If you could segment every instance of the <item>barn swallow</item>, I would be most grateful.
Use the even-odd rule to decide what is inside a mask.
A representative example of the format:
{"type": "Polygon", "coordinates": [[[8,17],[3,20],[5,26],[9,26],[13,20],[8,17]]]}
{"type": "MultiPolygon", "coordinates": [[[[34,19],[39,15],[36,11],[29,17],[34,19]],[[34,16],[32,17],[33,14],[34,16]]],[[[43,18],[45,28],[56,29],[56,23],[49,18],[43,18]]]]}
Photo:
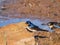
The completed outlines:
{"type": "Polygon", "coordinates": [[[41,24],[44,25],[48,25],[50,29],[54,29],[60,27],[60,23],[56,22],[49,22],[46,24],[41,24]]]}
{"type": "MultiPolygon", "coordinates": [[[[44,31],[48,32],[48,30],[41,29],[30,21],[26,21],[26,24],[28,24],[28,27],[25,28],[30,32],[35,32],[44,31]]],[[[38,45],[38,42],[39,38],[49,38],[45,36],[40,36],[37,34],[38,35],[34,35],[35,43],[35,45],[38,45]]]]}
{"type": "Polygon", "coordinates": [[[28,27],[26,27],[27,30],[31,32],[43,31],[44,31],[48,32],[48,30],[41,29],[30,21],[26,21],[26,24],[28,24],[28,27]]]}

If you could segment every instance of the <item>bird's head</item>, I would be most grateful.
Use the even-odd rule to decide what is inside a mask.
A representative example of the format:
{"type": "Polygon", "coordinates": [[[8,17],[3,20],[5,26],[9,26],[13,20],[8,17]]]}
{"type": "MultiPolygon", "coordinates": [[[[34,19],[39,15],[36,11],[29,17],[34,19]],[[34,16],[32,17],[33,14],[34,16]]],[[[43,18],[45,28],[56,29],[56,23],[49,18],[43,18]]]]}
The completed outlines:
{"type": "Polygon", "coordinates": [[[50,22],[46,24],[48,25],[49,26],[53,25],[54,24],[50,22]]]}
{"type": "Polygon", "coordinates": [[[26,21],[26,25],[27,23],[29,27],[31,23],[31,22],[32,21],[26,21]]]}
{"type": "Polygon", "coordinates": [[[53,23],[50,22],[46,24],[50,27],[48,28],[54,29],[55,28],[53,23]]]}

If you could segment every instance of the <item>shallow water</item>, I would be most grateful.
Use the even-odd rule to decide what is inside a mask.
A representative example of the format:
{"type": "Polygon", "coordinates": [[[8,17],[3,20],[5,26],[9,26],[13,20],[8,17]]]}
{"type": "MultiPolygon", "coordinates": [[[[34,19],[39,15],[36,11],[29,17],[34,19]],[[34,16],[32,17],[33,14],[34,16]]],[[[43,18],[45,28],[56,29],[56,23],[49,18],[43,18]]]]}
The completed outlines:
{"type": "Polygon", "coordinates": [[[48,30],[51,31],[51,29],[46,25],[40,25],[45,22],[46,23],[45,21],[42,21],[38,19],[32,19],[24,18],[18,19],[20,18],[14,18],[16,19],[4,20],[0,20],[0,27],[5,26],[9,24],[21,22],[25,22],[29,20],[30,21],[34,24],[38,26],[42,29],[48,30]]]}

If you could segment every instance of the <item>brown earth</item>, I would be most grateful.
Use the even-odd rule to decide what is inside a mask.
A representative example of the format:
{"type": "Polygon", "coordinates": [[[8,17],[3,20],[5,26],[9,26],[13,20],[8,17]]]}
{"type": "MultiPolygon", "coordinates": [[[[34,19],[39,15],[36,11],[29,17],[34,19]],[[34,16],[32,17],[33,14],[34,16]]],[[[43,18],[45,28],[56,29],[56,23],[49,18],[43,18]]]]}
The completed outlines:
{"type": "MultiPolygon", "coordinates": [[[[47,19],[48,21],[48,19],[52,21],[55,21],[60,22],[60,0],[7,0],[3,1],[3,2],[1,6],[0,5],[0,16],[2,16],[3,18],[0,17],[0,19],[3,19],[6,20],[10,18],[35,18],[33,19],[37,18],[35,19],[46,20],[47,19]],[[2,10],[1,7],[3,7],[3,5],[6,5],[4,7],[6,7],[5,10],[2,10]],[[4,18],[5,17],[10,17],[8,18],[4,18]]],[[[27,31],[26,31],[25,27],[27,26],[24,22],[20,22],[22,23],[11,24],[0,28],[0,45],[5,45],[6,41],[6,35],[7,37],[7,45],[32,45],[33,44],[34,45],[34,41],[35,43],[33,36],[36,34],[32,33],[31,33],[27,31]],[[25,41],[21,41],[23,38],[25,41]],[[27,39],[29,41],[26,41],[27,39]],[[30,39],[32,40],[29,40],[30,39]]],[[[40,35],[44,35],[48,37],[49,38],[43,38],[45,39],[40,38],[39,41],[40,45],[60,45],[60,30],[59,32],[60,29],[56,29],[54,33],[44,32],[40,32],[39,36],[40,35]]]]}
{"type": "MultiPolygon", "coordinates": [[[[4,0],[6,1],[2,1],[2,6],[0,6],[1,7],[5,7],[5,10],[0,11],[1,15],[0,16],[6,17],[13,18],[33,18],[40,19],[44,20],[49,19],[53,21],[58,21],[59,23],[60,17],[60,0],[4,0]]],[[[5,19],[6,19],[6,18],[2,18],[5,19]]],[[[9,18],[7,18],[7,19],[8,19],[9,18]]]]}
{"type": "MultiPolygon", "coordinates": [[[[35,43],[34,35],[36,34],[36,33],[32,33],[28,31],[25,29],[27,26],[28,25],[24,23],[26,22],[19,22],[21,23],[10,24],[6,26],[1,27],[0,30],[0,45],[6,45],[7,42],[7,45],[34,45],[35,43]]],[[[39,41],[39,45],[60,45],[60,32],[57,28],[55,31],[55,32],[52,33],[48,32],[40,32],[39,35],[41,36],[45,36],[49,38],[39,38],[38,43],[39,41]]],[[[38,34],[39,33],[37,33],[37,34],[38,34]]]]}

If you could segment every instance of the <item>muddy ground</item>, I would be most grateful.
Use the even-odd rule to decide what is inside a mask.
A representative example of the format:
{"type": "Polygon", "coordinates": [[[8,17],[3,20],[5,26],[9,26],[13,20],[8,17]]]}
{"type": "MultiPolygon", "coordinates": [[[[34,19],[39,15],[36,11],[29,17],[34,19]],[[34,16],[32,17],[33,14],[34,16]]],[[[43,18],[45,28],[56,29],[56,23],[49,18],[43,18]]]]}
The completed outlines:
{"type": "Polygon", "coordinates": [[[46,20],[46,19],[50,20],[57,21],[59,22],[60,18],[60,0],[1,0],[0,3],[1,7],[0,5],[0,18],[2,19],[16,18],[36,18],[42,20],[46,20]],[[6,7],[5,8],[3,11],[2,7],[6,7]],[[1,18],[1,17],[2,17],[3,18],[1,18]]]}
{"type": "Polygon", "coordinates": [[[34,33],[27,31],[26,27],[28,26],[25,22],[21,22],[19,23],[11,24],[4,26],[0,28],[0,45],[35,45],[35,40],[34,36],[38,34],[40,36],[45,36],[47,38],[38,38],[38,44],[41,45],[60,45],[60,29],[56,29],[55,32],[45,32],[43,31],[38,33],[34,33]]]}
{"type": "MultiPolygon", "coordinates": [[[[1,0],[0,3],[0,19],[7,20],[11,19],[12,18],[28,18],[35,19],[46,20],[50,21],[48,20],[52,21],[55,21],[60,22],[60,0],[1,0]],[[4,8],[5,9],[2,8],[3,6],[4,8]]],[[[6,44],[5,35],[4,37],[4,32],[7,32],[7,42],[8,44],[7,45],[32,45],[31,42],[32,43],[31,41],[33,40],[33,42],[34,44],[34,39],[32,38],[33,39],[29,41],[27,42],[24,42],[23,40],[22,44],[21,43],[21,41],[19,44],[20,39],[24,38],[24,39],[28,37],[28,38],[32,37],[33,37],[34,34],[32,34],[27,31],[25,31],[27,30],[23,27],[28,26],[24,23],[17,23],[19,24],[14,24],[8,25],[4,27],[0,28],[0,33],[1,33],[0,37],[1,41],[0,40],[0,45],[5,45],[6,44]],[[24,30],[21,32],[19,31],[24,30]],[[27,43],[29,42],[30,42],[30,43],[27,43]]],[[[52,34],[50,35],[51,34],[46,32],[44,33],[45,32],[41,33],[41,35],[45,35],[46,33],[47,36],[51,36],[52,37],[41,39],[39,39],[39,45],[60,45],[60,30],[59,32],[60,29],[56,29],[54,33],[50,33],[52,34]]]]}

